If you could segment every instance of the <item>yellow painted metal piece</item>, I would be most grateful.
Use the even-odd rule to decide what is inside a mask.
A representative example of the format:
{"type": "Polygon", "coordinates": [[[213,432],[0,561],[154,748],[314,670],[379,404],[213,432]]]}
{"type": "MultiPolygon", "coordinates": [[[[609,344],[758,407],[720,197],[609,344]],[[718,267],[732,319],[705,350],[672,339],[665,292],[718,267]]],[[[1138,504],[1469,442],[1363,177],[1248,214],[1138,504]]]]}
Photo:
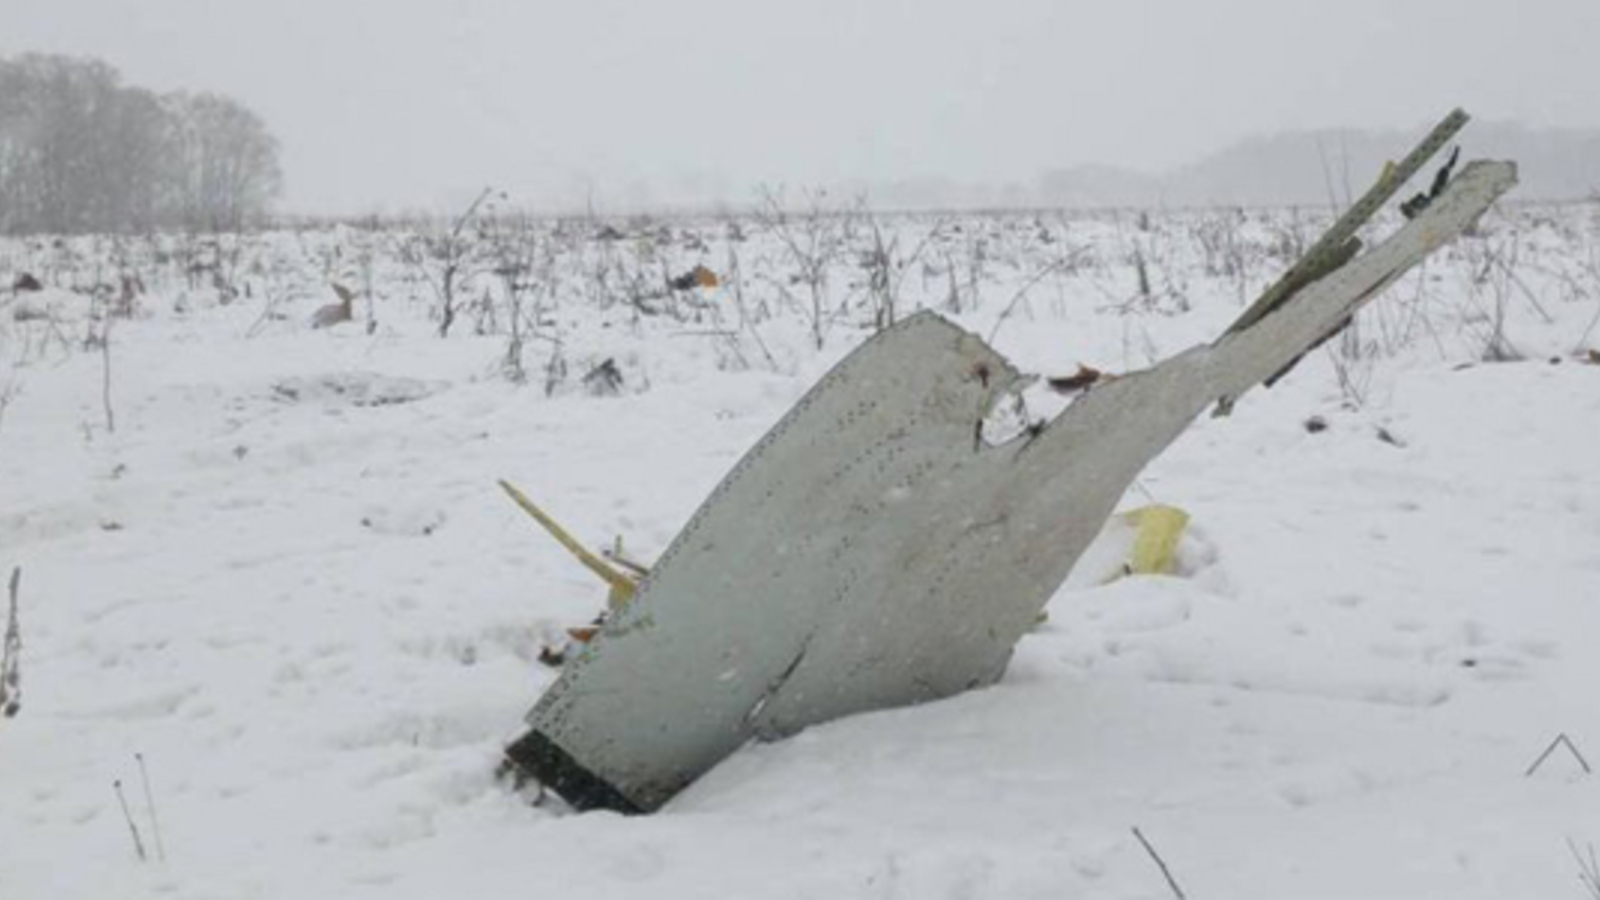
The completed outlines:
{"type": "Polygon", "coordinates": [[[608,605],[613,611],[627,604],[638,590],[634,580],[582,545],[523,493],[508,482],[502,479],[498,483],[508,496],[586,567],[609,586],[608,605]]]}
{"type": "Polygon", "coordinates": [[[1136,527],[1135,539],[1127,567],[1128,574],[1170,574],[1175,566],[1177,548],[1189,520],[1188,514],[1182,510],[1172,506],[1153,504],[1124,513],[1124,518],[1136,527]]]}

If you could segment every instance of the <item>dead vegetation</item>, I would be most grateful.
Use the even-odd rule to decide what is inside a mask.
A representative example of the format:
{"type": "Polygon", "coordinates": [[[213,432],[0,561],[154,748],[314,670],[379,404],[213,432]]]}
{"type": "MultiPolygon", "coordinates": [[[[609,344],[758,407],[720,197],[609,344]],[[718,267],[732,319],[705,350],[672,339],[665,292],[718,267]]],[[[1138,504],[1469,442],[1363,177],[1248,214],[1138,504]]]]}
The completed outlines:
{"type": "MultiPolygon", "coordinates": [[[[105,318],[135,319],[249,304],[248,337],[316,327],[336,330],[359,319],[374,339],[425,318],[436,335],[495,339],[498,374],[516,384],[537,384],[548,394],[596,387],[587,377],[609,358],[624,384],[646,386],[617,338],[704,340],[721,368],[790,370],[800,338],[815,351],[889,326],[920,308],[973,318],[986,329],[1111,312],[1123,322],[1123,358],[1090,361],[1122,372],[1141,368],[1171,349],[1160,338],[1170,320],[1232,313],[1271,284],[1330,218],[1326,209],[932,213],[883,214],[861,199],[766,191],[756,210],[715,216],[539,217],[487,188],[450,219],[303,223],[290,230],[244,234],[168,234],[0,239],[0,362],[15,367],[101,345],[105,318]],[[604,313],[611,335],[581,334],[571,312],[582,307],[604,313]]],[[[1368,402],[1374,369],[1406,348],[1420,346],[1450,362],[1503,362],[1551,354],[1526,338],[1524,322],[1542,326],[1584,311],[1561,353],[1582,358],[1600,325],[1600,216],[1590,204],[1560,207],[1501,205],[1470,235],[1411,275],[1322,350],[1349,407],[1368,402]]],[[[1403,219],[1391,211],[1371,228],[1392,231],[1403,219]]]]}

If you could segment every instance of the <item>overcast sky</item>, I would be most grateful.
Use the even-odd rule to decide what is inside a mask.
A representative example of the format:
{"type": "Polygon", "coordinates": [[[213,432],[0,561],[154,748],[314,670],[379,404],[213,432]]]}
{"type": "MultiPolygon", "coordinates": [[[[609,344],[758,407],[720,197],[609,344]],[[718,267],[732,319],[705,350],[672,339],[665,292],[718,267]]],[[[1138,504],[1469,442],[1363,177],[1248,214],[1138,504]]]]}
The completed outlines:
{"type": "Polygon", "coordinates": [[[257,110],[283,141],[289,209],[347,212],[449,204],[489,183],[526,202],[581,201],[591,188],[602,208],[693,193],[747,201],[757,183],[800,185],[937,176],[969,181],[1028,182],[1042,170],[1091,161],[1160,170],[1257,132],[1320,126],[1423,126],[1458,104],[1482,118],[1584,127],[1600,126],[1600,0],[1234,0],[1208,3],[1197,0],[883,0],[807,0],[782,4],[739,0],[0,0],[0,55],[37,51],[101,57],[119,68],[128,82],[157,89],[210,89],[233,95],[257,110]]]}

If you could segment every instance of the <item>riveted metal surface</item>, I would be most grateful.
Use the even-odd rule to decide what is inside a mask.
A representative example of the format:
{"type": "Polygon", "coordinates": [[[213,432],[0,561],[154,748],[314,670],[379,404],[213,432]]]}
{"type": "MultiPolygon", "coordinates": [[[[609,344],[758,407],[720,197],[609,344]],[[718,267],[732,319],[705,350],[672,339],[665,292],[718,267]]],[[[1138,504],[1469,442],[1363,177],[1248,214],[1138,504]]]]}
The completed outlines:
{"type": "Polygon", "coordinates": [[[873,338],[837,366],[745,456],[687,524],[629,603],[566,668],[528,717],[534,733],[509,752],[546,783],[582,785],[574,804],[652,811],[749,739],[781,736],[849,713],[932,700],[991,683],[1001,675],[1014,648],[1141,470],[1218,396],[1236,396],[1280,369],[1435,247],[1464,229],[1516,181],[1514,165],[1478,162],[1467,166],[1436,203],[1378,247],[1302,290],[1253,325],[1142,371],[1094,387],[1040,432],[994,447],[979,439],[976,427],[989,408],[1019,382],[1018,372],[985,342],[931,313],[918,314],[873,338]]]}

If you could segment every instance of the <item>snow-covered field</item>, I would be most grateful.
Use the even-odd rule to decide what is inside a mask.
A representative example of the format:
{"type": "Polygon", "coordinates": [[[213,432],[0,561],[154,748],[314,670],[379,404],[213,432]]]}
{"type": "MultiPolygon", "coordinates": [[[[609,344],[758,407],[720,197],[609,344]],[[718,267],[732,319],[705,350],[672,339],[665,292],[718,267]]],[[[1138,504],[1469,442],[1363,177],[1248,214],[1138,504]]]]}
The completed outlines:
{"type": "Polygon", "coordinates": [[[1251,393],[1228,419],[1204,419],[1146,472],[1126,505],[1161,500],[1191,513],[1178,576],[1101,581],[1081,566],[998,686],[938,703],[838,720],[777,744],[748,746],[654,816],[634,818],[534,804],[494,779],[501,749],[554,672],[537,661],[541,648],[600,608],[604,590],[497,492],[497,477],[519,484],[591,545],[623,536],[632,555],[653,558],[741,453],[878,320],[925,306],[946,311],[1035,372],[1135,369],[1213,336],[1316,235],[1320,217],[1286,212],[1099,216],[824,217],[652,223],[493,223],[450,237],[342,228],[231,239],[0,241],[0,279],[30,271],[47,290],[0,294],[0,577],[21,566],[22,711],[0,722],[0,899],[154,896],[192,898],[713,897],[1031,898],[1173,896],[1136,826],[1190,898],[1589,897],[1572,851],[1600,841],[1600,756],[1600,367],[1586,360],[1600,340],[1600,208],[1509,208],[1427,263],[1275,388],[1251,393]],[[355,291],[354,322],[312,330],[335,281],[355,291]],[[667,295],[661,284],[702,262],[722,283],[667,295]],[[442,282],[450,262],[458,319],[439,339],[442,282]],[[622,384],[614,396],[588,375],[609,359],[622,384]],[[140,860],[114,786],[119,781],[149,860],[140,860]],[[1559,734],[1571,741],[1527,771],[1559,734]]]}

